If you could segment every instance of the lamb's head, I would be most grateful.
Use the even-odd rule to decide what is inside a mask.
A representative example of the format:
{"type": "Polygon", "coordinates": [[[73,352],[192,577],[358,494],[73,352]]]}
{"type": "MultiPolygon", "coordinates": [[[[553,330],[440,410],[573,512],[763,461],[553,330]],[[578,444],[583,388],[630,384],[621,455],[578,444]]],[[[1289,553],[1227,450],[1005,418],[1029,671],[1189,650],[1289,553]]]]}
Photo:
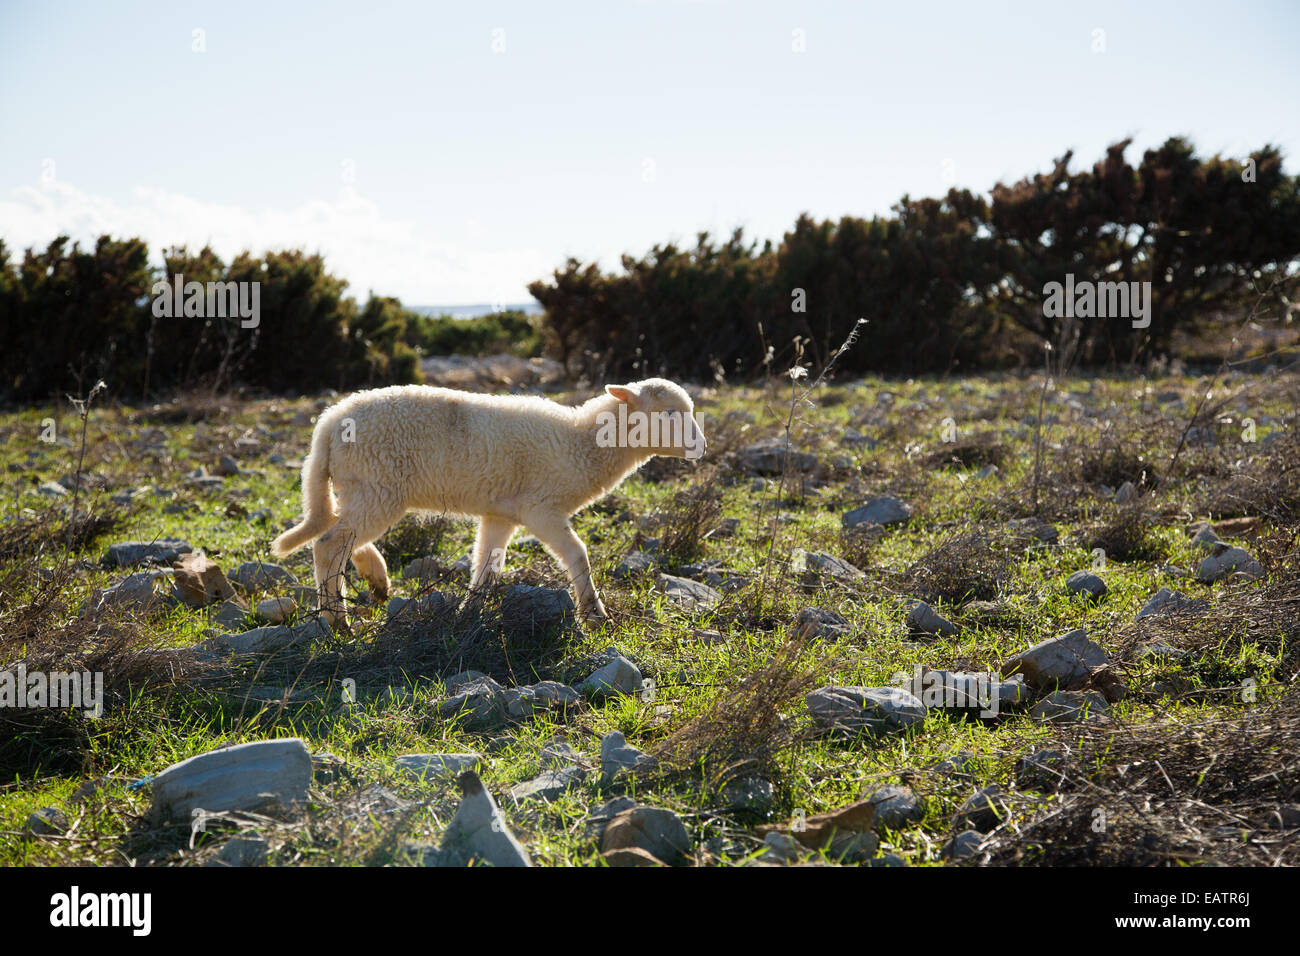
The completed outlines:
{"type": "Polygon", "coordinates": [[[705,436],[694,416],[693,402],[687,392],[674,382],[659,377],[621,385],[606,385],[606,392],[621,403],[612,425],[613,431],[601,430],[606,435],[603,444],[612,443],[624,447],[645,449],[647,454],[697,459],[703,455],[706,447],[705,436]]]}

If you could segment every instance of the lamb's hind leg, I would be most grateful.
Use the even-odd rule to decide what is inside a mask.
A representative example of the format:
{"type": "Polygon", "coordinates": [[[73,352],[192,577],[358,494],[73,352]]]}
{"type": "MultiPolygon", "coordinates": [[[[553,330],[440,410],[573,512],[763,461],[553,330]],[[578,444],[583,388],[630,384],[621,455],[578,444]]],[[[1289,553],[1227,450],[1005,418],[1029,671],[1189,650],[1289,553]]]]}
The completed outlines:
{"type": "Polygon", "coordinates": [[[322,617],[333,627],[338,627],[345,620],[342,585],[348,554],[365,551],[357,568],[372,586],[376,583],[371,574],[379,570],[383,571],[383,584],[387,581],[386,568],[377,550],[369,544],[400,518],[404,508],[385,503],[380,495],[352,489],[339,490],[339,519],[331,530],[317,540],[314,546],[314,568],[322,617]],[[378,569],[369,553],[378,561],[378,569]]]}
{"type": "Polygon", "coordinates": [[[390,584],[386,564],[382,555],[372,541],[353,551],[352,560],[362,578],[369,584],[376,602],[387,601],[390,584]]]}
{"type": "Polygon", "coordinates": [[[567,516],[550,513],[534,513],[525,516],[525,524],[532,533],[557,556],[563,565],[577,594],[579,611],[583,618],[607,619],[608,615],[594,586],[587,550],[570,525],[567,516]]]}
{"type": "Polygon", "coordinates": [[[473,570],[470,584],[471,590],[483,586],[490,578],[501,573],[504,569],[506,552],[511,538],[518,525],[505,519],[483,516],[480,521],[473,554],[473,570]]]}

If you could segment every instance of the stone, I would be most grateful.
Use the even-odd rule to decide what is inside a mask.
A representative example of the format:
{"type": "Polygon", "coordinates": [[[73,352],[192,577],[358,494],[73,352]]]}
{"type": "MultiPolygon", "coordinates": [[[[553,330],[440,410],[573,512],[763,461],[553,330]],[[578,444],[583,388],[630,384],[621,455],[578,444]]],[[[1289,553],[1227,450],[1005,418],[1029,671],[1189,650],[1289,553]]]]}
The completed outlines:
{"type": "Polygon", "coordinates": [[[1125,480],[1115,492],[1114,501],[1117,503],[1126,503],[1132,501],[1137,495],[1137,490],[1132,481],[1125,480]]]}
{"type": "Polygon", "coordinates": [[[715,607],[721,602],[722,596],[717,590],[703,583],[686,578],[661,573],[656,580],[656,588],[677,604],[690,609],[707,609],[715,607]]]}
{"type": "Polygon", "coordinates": [[[1086,596],[1092,599],[1099,599],[1107,593],[1107,587],[1100,577],[1086,570],[1081,570],[1075,572],[1068,577],[1066,583],[1066,590],[1073,596],[1086,596]]]}
{"type": "Polygon", "coordinates": [[[805,848],[812,850],[826,850],[830,855],[847,860],[858,860],[873,857],[879,846],[878,838],[871,831],[876,822],[874,804],[869,800],[861,800],[847,806],[803,819],[788,828],[792,837],[805,848]]]}
{"type": "Polygon", "coordinates": [[[966,800],[954,815],[952,824],[955,831],[972,830],[982,833],[992,830],[1009,817],[1010,807],[1005,791],[997,784],[979,790],[966,800]]]}
{"type": "Polygon", "coordinates": [[[627,742],[623,732],[615,730],[610,732],[603,737],[601,743],[601,759],[602,781],[605,786],[609,785],[619,773],[626,771],[636,773],[653,769],[658,765],[656,758],[641,751],[627,742]]]}
{"type": "Polygon", "coordinates": [[[577,706],[582,700],[581,696],[577,690],[570,686],[556,681],[546,680],[529,686],[533,693],[536,705],[554,709],[564,709],[577,706]]]}
{"type": "Polygon", "coordinates": [[[1162,587],[1150,598],[1136,616],[1137,621],[1155,614],[1202,612],[1209,609],[1209,601],[1192,599],[1167,587],[1162,587]]]}
{"type": "Polygon", "coordinates": [[[237,461],[232,457],[228,455],[222,455],[219,460],[215,470],[216,474],[222,476],[233,476],[241,473],[241,469],[237,461]]]}
{"type": "Polygon", "coordinates": [[[131,574],[103,591],[95,590],[83,607],[83,614],[93,614],[109,609],[140,612],[145,612],[158,607],[176,603],[176,598],[171,595],[166,575],[158,571],[142,571],[131,574]]]}
{"type": "Polygon", "coordinates": [[[655,570],[657,563],[652,556],[641,551],[630,551],[614,569],[613,574],[614,579],[624,580],[639,575],[648,573],[655,570]]]}
{"type": "Polygon", "coordinates": [[[568,590],[524,585],[513,585],[508,587],[502,600],[501,609],[502,619],[513,629],[551,629],[571,626],[575,620],[575,605],[568,590]]]}
{"type": "Polygon", "coordinates": [[[530,686],[503,688],[503,699],[507,717],[513,720],[522,720],[532,716],[537,706],[535,694],[530,686]]]}
{"type": "Polygon", "coordinates": [[[873,827],[899,830],[908,825],[918,823],[926,817],[926,806],[908,786],[886,785],[876,789],[867,795],[866,800],[874,806],[873,827]]]}
{"type": "Polygon", "coordinates": [[[759,441],[737,451],[740,466],[752,474],[760,475],[779,476],[784,472],[788,460],[791,470],[797,472],[803,472],[815,469],[817,465],[817,456],[793,448],[787,449],[785,439],[776,438],[759,441]]]}
{"type": "Polygon", "coordinates": [[[56,481],[48,481],[39,485],[36,490],[37,494],[47,497],[65,497],[69,494],[68,490],[56,481]]]}
{"type": "Polygon", "coordinates": [[[1053,792],[1059,789],[1066,779],[1067,755],[1061,751],[1052,749],[1045,749],[1024,754],[1018,758],[1015,767],[1016,785],[1022,789],[1053,792]]]}
{"type": "Polygon", "coordinates": [[[775,785],[769,780],[761,777],[751,776],[732,781],[725,786],[723,792],[723,802],[727,809],[734,811],[757,813],[765,813],[774,805],[776,798],[775,785]]]}
{"type": "Polygon", "coordinates": [[[1240,573],[1250,578],[1259,578],[1264,576],[1263,568],[1256,559],[1243,549],[1220,542],[1214,546],[1212,553],[1201,561],[1197,569],[1197,579],[1204,584],[1214,583],[1231,574],[1240,573]]]}
{"type": "Polygon", "coordinates": [[[462,793],[462,802],[447,829],[439,848],[438,866],[461,867],[472,864],[484,864],[503,867],[532,867],[531,857],[509,829],[499,808],[474,771],[468,771],[460,775],[459,782],[462,793]]]}
{"type": "Polygon", "coordinates": [[[941,851],[941,856],[945,859],[956,861],[971,859],[977,854],[984,837],[979,831],[972,829],[967,829],[953,835],[941,851]]]}
{"type": "Polygon", "coordinates": [[[766,834],[764,841],[764,849],[761,855],[761,859],[775,863],[787,863],[796,859],[807,851],[789,833],[774,831],[766,834]]]}
{"type": "Polygon", "coordinates": [[[422,581],[435,580],[442,576],[443,572],[442,562],[435,556],[425,556],[416,558],[409,562],[403,567],[401,575],[404,579],[422,581]]]}
{"type": "Polygon", "coordinates": [[[208,811],[256,810],[267,807],[286,808],[305,803],[313,772],[311,754],[300,738],[281,738],[241,744],[204,753],[172,765],[152,779],[152,818],[157,822],[168,819],[188,822],[196,808],[208,811]]]}
{"type": "Polygon", "coordinates": [[[463,719],[467,729],[480,730],[494,730],[504,724],[506,717],[506,702],[503,688],[490,677],[481,676],[456,684],[453,695],[440,702],[437,709],[440,716],[445,719],[458,718],[463,719]]]}
{"type": "Polygon", "coordinates": [[[296,626],[272,625],[255,628],[241,633],[222,634],[198,645],[199,649],[233,655],[269,654],[308,644],[312,639],[323,639],[330,636],[329,627],[319,620],[310,620],[296,626]]]}
{"type": "Polygon", "coordinates": [[[847,562],[832,555],[806,551],[800,547],[792,550],[790,566],[791,572],[802,577],[806,584],[818,584],[824,577],[847,583],[866,577],[864,572],[847,562]]]}
{"type": "Polygon", "coordinates": [[[1050,523],[1035,517],[1008,520],[1006,528],[1018,536],[1029,538],[1044,544],[1056,544],[1059,540],[1059,531],[1050,523]]]}
{"type": "Polygon", "coordinates": [[[894,496],[884,496],[875,498],[863,505],[842,515],[842,528],[849,529],[862,524],[886,525],[907,522],[911,517],[911,510],[904,502],[894,496]]]}
{"type": "Polygon", "coordinates": [[[1206,523],[1201,526],[1192,539],[1193,544],[1206,550],[1213,550],[1216,544],[1220,543],[1220,539],[1218,535],[1210,524],[1206,523]]]}
{"type": "Polygon", "coordinates": [[[948,637],[955,635],[959,630],[957,626],[933,610],[928,603],[921,601],[912,606],[906,615],[905,622],[910,631],[917,634],[948,637]]]}
{"type": "Polygon", "coordinates": [[[285,568],[277,564],[258,562],[245,562],[228,575],[230,583],[245,592],[269,590],[282,585],[290,586],[298,584],[296,577],[285,568]]]}
{"type": "Polygon", "coordinates": [[[587,677],[578,687],[579,692],[601,700],[621,695],[629,695],[639,692],[644,686],[643,676],[634,663],[621,655],[616,655],[610,660],[587,677]]]}
{"type": "Polygon", "coordinates": [[[579,765],[582,758],[578,751],[566,740],[557,737],[551,739],[544,745],[539,758],[540,766],[544,769],[559,769],[563,767],[579,765]]]}
{"type": "Polygon", "coordinates": [[[266,865],[269,854],[269,846],[267,841],[260,837],[234,837],[226,842],[216,856],[207,865],[219,867],[258,867],[266,865]]]}
{"type": "Polygon", "coordinates": [[[1083,692],[1077,691],[1055,691],[1042,698],[1028,711],[1031,717],[1041,722],[1060,723],[1069,723],[1092,718],[1109,713],[1109,704],[1102,694],[1092,690],[1083,692]]]}
{"type": "Polygon", "coordinates": [[[516,785],[511,789],[511,796],[517,803],[530,799],[539,799],[547,803],[556,799],[565,792],[582,783],[586,776],[586,771],[579,766],[572,765],[552,769],[544,770],[533,779],[516,785]]]}
{"type": "Polygon", "coordinates": [[[941,710],[954,715],[992,719],[1027,704],[1032,695],[1019,674],[1004,680],[994,680],[990,674],[947,671],[923,666],[901,685],[927,708],[941,710]]]}
{"type": "Polygon", "coordinates": [[[129,567],[147,563],[170,565],[182,555],[194,551],[193,547],[187,541],[173,538],[165,538],[150,542],[126,542],[110,545],[101,562],[108,567],[129,567]]]}
{"type": "Polygon", "coordinates": [[[815,722],[826,729],[854,733],[863,731],[875,734],[910,731],[925,721],[926,708],[915,696],[898,687],[864,687],[827,685],[806,695],[807,706],[815,722]]]}
{"type": "Polygon", "coordinates": [[[1025,683],[1035,690],[1071,689],[1081,686],[1088,681],[1094,669],[1107,666],[1111,659],[1100,646],[1087,638],[1083,629],[1077,629],[1061,636],[1047,639],[1007,659],[1001,667],[1002,674],[1007,677],[1017,673],[1023,674],[1025,683]]]}
{"type": "Polygon", "coordinates": [[[67,831],[69,823],[66,813],[57,807],[45,807],[35,811],[28,815],[26,822],[27,834],[34,836],[44,836],[61,835],[67,831]]]}
{"type": "Polygon", "coordinates": [[[440,591],[434,591],[415,598],[408,598],[397,596],[391,597],[386,606],[386,613],[389,618],[401,615],[410,619],[434,617],[450,610],[451,602],[447,595],[440,591]]]}
{"type": "Polygon", "coordinates": [[[296,603],[291,598],[282,596],[265,599],[257,603],[255,612],[258,617],[274,624],[280,624],[290,619],[298,610],[296,603]]]}
{"type": "Polygon", "coordinates": [[[601,854],[601,859],[609,867],[637,867],[641,866],[656,867],[663,867],[667,865],[647,851],[638,847],[625,847],[607,851],[601,854]]]}
{"type": "Polygon", "coordinates": [[[740,526],[740,519],[733,517],[727,517],[721,519],[716,527],[709,536],[713,538],[728,538],[733,537],[738,533],[740,526]]]}
{"type": "Polygon", "coordinates": [[[479,754],[469,752],[465,753],[421,753],[402,755],[396,758],[397,769],[408,777],[421,781],[430,781],[440,778],[454,778],[466,771],[475,769],[484,760],[479,754]]]}
{"type": "Polygon", "coordinates": [[[795,636],[802,640],[817,639],[835,641],[849,636],[851,628],[848,620],[833,611],[815,607],[807,607],[800,611],[796,621],[795,636]]]}
{"type": "Polygon", "coordinates": [[[245,603],[237,597],[222,602],[214,607],[209,611],[208,620],[213,625],[225,629],[229,632],[233,632],[245,625],[247,621],[249,610],[245,603]]]}
{"type": "Polygon", "coordinates": [[[173,565],[173,578],[179,598],[189,607],[198,608],[234,597],[235,593],[218,564],[202,554],[190,553],[181,556],[173,565]]]}
{"type": "Polygon", "coordinates": [[[680,818],[670,810],[650,807],[634,807],[613,817],[606,826],[601,839],[602,852],[628,848],[642,849],[664,864],[675,865],[686,863],[691,847],[690,836],[680,818]]]}
{"type": "Polygon", "coordinates": [[[599,843],[602,838],[605,827],[609,821],[619,814],[636,806],[635,800],[627,796],[618,796],[592,810],[586,819],[585,832],[599,843]]]}
{"type": "Polygon", "coordinates": [[[979,768],[976,756],[971,752],[962,750],[936,763],[929,768],[932,772],[960,781],[973,780],[979,768]]]}

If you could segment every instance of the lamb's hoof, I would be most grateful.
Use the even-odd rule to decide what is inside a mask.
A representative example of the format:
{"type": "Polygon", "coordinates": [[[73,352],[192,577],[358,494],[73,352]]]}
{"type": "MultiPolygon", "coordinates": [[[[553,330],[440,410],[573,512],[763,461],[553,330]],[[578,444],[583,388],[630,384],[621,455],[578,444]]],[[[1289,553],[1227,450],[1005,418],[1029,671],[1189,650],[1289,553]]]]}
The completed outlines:
{"type": "Polygon", "coordinates": [[[602,624],[610,621],[611,617],[606,610],[603,605],[598,604],[585,609],[580,612],[581,619],[585,622],[595,624],[602,624]]]}

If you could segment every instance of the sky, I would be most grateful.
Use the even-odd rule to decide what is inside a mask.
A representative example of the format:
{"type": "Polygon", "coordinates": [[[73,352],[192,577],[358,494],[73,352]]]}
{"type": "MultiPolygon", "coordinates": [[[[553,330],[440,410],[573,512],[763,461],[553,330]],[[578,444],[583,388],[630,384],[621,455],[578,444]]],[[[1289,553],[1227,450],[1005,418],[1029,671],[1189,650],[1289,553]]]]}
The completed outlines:
{"type": "Polygon", "coordinates": [[[1300,2],[879,3],[604,0],[597,2],[280,2],[0,2],[0,237],[13,251],[44,244],[61,233],[90,244],[100,234],[143,237],[156,255],[167,245],[211,246],[222,256],[294,247],[320,252],[356,295],[396,295],[409,305],[527,302],[527,282],[548,277],[571,256],[616,270],[622,253],[642,254],[657,242],[692,242],[700,230],[778,241],[804,211],[819,219],[886,214],[899,197],[942,195],[951,184],[981,192],[1043,169],[1070,148],[1077,168],[1090,166],[1112,142],[1131,136],[1130,161],[1171,135],[1189,136],[1203,154],[1241,155],[1268,142],[1280,146],[1293,173],[1300,158],[1300,2]]]}

